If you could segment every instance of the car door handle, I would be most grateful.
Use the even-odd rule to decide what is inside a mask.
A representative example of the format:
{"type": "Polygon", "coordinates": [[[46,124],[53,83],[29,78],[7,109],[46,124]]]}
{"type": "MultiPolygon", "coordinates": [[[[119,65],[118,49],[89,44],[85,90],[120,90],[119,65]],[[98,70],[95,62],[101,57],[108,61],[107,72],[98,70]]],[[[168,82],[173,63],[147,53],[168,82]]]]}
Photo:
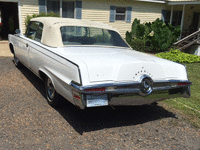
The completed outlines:
{"type": "Polygon", "coordinates": [[[26,42],[26,47],[28,47],[29,46],[26,42]]]}

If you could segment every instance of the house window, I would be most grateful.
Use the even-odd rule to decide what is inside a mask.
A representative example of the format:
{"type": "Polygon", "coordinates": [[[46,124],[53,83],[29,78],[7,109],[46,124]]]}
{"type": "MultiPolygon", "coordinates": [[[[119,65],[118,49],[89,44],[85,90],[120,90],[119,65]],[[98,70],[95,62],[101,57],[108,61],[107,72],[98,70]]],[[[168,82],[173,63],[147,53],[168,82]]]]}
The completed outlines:
{"type": "MultiPolygon", "coordinates": [[[[180,26],[181,25],[182,11],[173,11],[172,24],[170,25],[175,26],[180,26]]],[[[165,22],[167,25],[170,24],[170,20],[171,12],[172,11],[168,10],[167,9],[166,14],[164,18],[165,22]]]]}
{"type": "Polygon", "coordinates": [[[131,23],[132,15],[132,7],[122,7],[110,6],[110,22],[120,21],[124,21],[128,23],[131,23]]]}
{"type": "Polygon", "coordinates": [[[62,17],[65,18],[74,18],[74,13],[75,7],[73,6],[75,6],[74,2],[69,2],[63,1],[62,4],[62,17]]]}
{"type": "Polygon", "coordinates": [[[47,10],[48,14],[50,12],[52,12],[60,14],[60,10],[62,6],[62,13],[61,15],[63,15],[60,17],[67,18],[74,18],[74,13],[75,7],[74,7],[75,5],[73,1],[69,2],[71,1],[63,1],[62,0],[62,5],[60,8],[60,3],[61,1],[59,0],[47,0],[47,10]]]}
{"type": "Polygon", "coordinates": [[[67,18],[72,18],[81,19],[82,17],[82,1],[76,0],[77,1],[71,0],[72,1],[60,0],[39,0],[39,13],[46,12],[44,13],[48,13],[52,12],[56,13],[60,15],[60,17],[67,18]]]}
{"type": "Polygon", "coordinates": [[[60,0],[47,0],[47,11],[48,13],[53,12],[59,14],[60,12],[60,0]]]}
{"type": "Polygon", "coordinates": [[[115,20],[124,21],[125,21],[126,15],[126,7],[116,7],[116,16],[115,20]]]}

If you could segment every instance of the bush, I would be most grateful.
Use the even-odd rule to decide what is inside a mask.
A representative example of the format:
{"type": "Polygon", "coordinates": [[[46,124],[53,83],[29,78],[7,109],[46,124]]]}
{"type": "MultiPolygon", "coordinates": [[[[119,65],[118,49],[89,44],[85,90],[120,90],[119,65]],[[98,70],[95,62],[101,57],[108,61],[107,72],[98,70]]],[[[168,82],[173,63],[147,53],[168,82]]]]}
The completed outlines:
{"type": "Polygon", "coordinates": [[[191,54],[187,54],[182,52],[177,49],[172,49],[168,52],[163,52],[155,55],[157,56],[161,58],[162,58],[173,61],[181,63],[196,63],[200,62],[200,57],[196,55],[191,54]]]}
{"type": "MultiPolygon", "coordinates": [[[[134,47],[131,43],[137,43],[132,41],[139,39],[144,41],[142,42],[145,43],[145,46],[150,47],[147,50],[155,53],[168,50],[173,44],[173,43],[177,41],[177,40],[180,35],[181,30],[180,27],[174,27],[170,25],[168,26],[161,20],[160,19],[156,19],[154,22],[150,23],[151,22],[148,23],[140,24],[140,20],[136,19],[135,19],[132,25],[132,27],[131,32],[126,31],[126,40],[130,45],[134,47]]],[[[139,50],[143,48],[142,47],[138,49],[135,50],[139,50]]]]}
{"type": "Polygon", "coordinates": [[[148,52],[153,53],[152,49],[154,49],[150,46],[146,46],[145,41],[141,39],[135,39],[130,42],[132,43],[129,43],[131,47],[135,50],[143,52],[148,52]]]}
{"type": "Polygon", "coordinates": [[[31,15],[27,15],[26,19],[25,20],[26,30],[27,28],[27,27],[30,21],[30,19],[38,17],[59,17],[61,16],[57,13],[52,12],[45,14],[47,13],[43,12],[39,14],[34,14],[30,16],[31,15]]]}

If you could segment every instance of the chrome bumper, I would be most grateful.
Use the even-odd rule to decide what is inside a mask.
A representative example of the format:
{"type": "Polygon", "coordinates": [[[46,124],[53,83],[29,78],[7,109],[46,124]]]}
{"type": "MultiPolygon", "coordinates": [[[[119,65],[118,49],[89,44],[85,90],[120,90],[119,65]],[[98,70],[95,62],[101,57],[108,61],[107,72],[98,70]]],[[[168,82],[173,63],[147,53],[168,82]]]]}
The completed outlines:
{"type": "Polygon", "coordinates": [[[74,97],[74,103],[81,109],[85,109],[87,106],[87,95],[101,95],[106,94],[108,98],[108,106],[118,106],[122,105],[126,106],[131,105],[141,105],[150,104],[155,102],[173,98],[182,97],[189,98],[190,96],[190,85],[193,84],[189,81],[181,81],[171,80],[173,81],[157,82],[153,82],[152,89],[151,93],[146,94],[140,93],[142,92],[141,87],[141,83],[135,82],[128,83],[112,84],[104,84],[89,86],[78,86],[77,84],[71,83],[72,93],[74,97]],[[88,91],[88,89],[99,88],[103,88],[101,87],[105,87],[105,91],[88,91]],[[182,86],[178,85],[178,83],[184,83],[182,86]]]}
{"type": "Polygon", "coordinates": [[[122,95],[115,97],[115,96],[110,99],[109,104],[110,105],[116,106],[123,105],[127,106],[130,105],[141,105],[150,104],[155,102],[160,101],[167,99],[177,98],[178,97],[182,97],[189,98],[190,96],[190,87],[183,89],[178,89],[181,91],[176,93],[171,94],[170,95],[169,90],[156,91],[151,93],[152,94],[144,97],[143,97],[137,94],[129,96],[127,95],[122,95]]]}

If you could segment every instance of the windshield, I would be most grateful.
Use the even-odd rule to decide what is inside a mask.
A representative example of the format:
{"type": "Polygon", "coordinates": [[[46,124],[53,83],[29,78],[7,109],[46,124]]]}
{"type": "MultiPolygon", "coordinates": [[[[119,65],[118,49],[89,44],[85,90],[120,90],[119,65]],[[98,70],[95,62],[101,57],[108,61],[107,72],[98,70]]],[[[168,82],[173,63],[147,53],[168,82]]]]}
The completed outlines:
{"type": "Polygon", "coordinates": [[[62,37],[63,44],[66,45],[97,45],[114,46],[125,47],[129,47],[124,41],[118,33],[114,31],[105,29],[98,28],[92,27],[71,26],[70,26],[64,26],[60,28],[62,37]]]}

